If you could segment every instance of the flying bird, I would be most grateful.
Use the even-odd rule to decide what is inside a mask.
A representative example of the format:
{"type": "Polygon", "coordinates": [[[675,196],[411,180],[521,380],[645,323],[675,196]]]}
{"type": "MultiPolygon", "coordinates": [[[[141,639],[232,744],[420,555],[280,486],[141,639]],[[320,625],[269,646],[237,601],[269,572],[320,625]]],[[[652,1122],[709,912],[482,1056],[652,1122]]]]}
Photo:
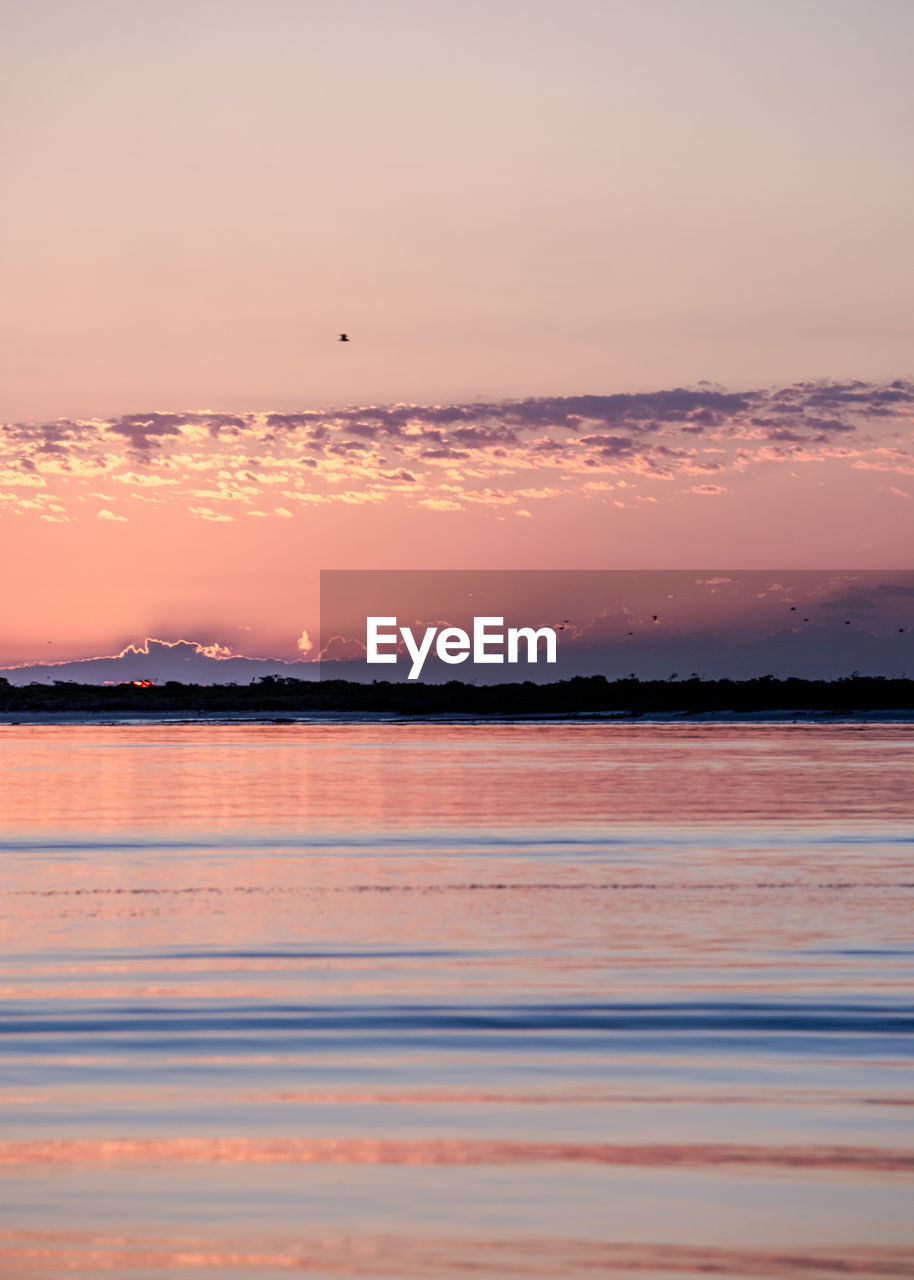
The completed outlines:
{"type": "Polygon", "coordinates": [[[341,342],[349,342],[350,340],[346,333],[340,333],[337,339],[341,342]]]}

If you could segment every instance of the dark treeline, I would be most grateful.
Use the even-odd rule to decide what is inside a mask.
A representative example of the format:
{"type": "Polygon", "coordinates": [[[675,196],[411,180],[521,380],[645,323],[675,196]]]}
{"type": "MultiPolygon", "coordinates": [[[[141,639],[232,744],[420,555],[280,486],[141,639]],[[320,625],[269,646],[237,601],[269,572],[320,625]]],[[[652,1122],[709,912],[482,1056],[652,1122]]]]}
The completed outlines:
{"type": "Polygon", "coordinates": [[[602,676],[577,677],[549,684],[513,683],[479,686],[454,681],[443,684],[373,682],[369,684],[339,680],[315,682],[270,675],[247,685],[195,685],[170,681],[144,688],[131,683],[103,686],[64,682],[16,687],[0,677],[0,716],[27,713],[110,715],[145,713],[155,715],[241,714],[254,715],[380,712],[401,715],[564,715],[609,714],[635,716],[653,713],[695,714],[721,712],[844,713],[914,710],[914,680],[854,675],[836,680],[777,679],[769,675],[749,680],[639,680],[632,677],[611,681],[602,676]]]}

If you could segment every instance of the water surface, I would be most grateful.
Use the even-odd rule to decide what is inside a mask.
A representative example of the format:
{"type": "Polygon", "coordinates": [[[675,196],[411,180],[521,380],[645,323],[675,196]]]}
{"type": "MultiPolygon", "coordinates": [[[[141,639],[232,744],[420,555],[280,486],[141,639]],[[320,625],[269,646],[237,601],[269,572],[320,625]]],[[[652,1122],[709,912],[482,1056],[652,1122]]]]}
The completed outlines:
{"type": "Polygon", "coordinates": [[[914,729],[905,725],[157,725],[0,727],[0,1007],[0,1276],[516,1277],[669,1276],[912,1276],[914,1154],[912,1068],[914,729]]]}

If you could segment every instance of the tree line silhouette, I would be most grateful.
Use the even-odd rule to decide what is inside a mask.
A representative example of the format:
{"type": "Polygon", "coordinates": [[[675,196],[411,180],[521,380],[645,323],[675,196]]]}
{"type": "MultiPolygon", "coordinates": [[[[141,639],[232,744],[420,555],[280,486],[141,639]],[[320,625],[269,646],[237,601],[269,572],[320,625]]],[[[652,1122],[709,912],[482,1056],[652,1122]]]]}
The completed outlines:
{"type": "Polygon", "coordinates": [[[476,685],[456,681],[440,684],[377,681],[364,683],[341,680],[305,681],[278,675],[262,677],[247,685],[200,685],[169,681],[158,684],[134,682],[103,686],[64,681],[16,686],[0,677],[0,715],[41,714],[105,716],[126,714],[177,715],[305,715],[313,713],[388,713],[397,715],[544,716],[638,716],[652,714],[760,713],[835,714],[914,711],[914,679],[853,675],[835,680],[781,679],[768,675],[746,680],[707,680],[696,675],[687,679],[641,680],[634,676],[610,680],[603,676],[576,677],[546,684],[528,682],[476,685]]]}

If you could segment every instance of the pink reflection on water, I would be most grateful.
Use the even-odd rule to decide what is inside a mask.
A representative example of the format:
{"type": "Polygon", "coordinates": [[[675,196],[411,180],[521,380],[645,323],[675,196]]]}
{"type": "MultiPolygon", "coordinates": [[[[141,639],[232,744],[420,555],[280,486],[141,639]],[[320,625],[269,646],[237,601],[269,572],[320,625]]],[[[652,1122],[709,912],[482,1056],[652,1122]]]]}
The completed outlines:
{"type": "Polygon", "coordinates": [[[101,1237],[88,1233],[0,1233],[0,1258],[22,1275],[87,1275],[114,1272],[168,1274],[201,1270],[263,1276],[272,1272],[363,1277],[402,1277],[406,1280],[463,1278],[466,1274],[565,1280],[617,1273],[662,1276],[673,1274],[759,1277],[774,1280],[836,1280],[843,1275],[905,1280],[914,1275],[914,1264],[906,1250],[875,1245],[863,1248],[795,1247],[788,1249],[701,1247],[672,1243],[609,1242],[549,1237],[496,1238],[467,1234],[456,1237],[354,1233],[333,1237],[300,1233],[295,1239],[282,1241],[236,1237],[101,1237]]]}
{"type": "Polygon", "coordinates": [[[0,753],[4,766],[2,817],[6,829],[32,832],[83,830],[129,832],[202,828],[211,833],[259,828],[326,830],[410,830],[419,827],[549,827],[574,815],[575,822],[765,822],[823,816],[823,801],[834,819],[898,821],[912,816],[910,776],[914,731],[910,725],[501,725],[408,724],[401,725],[0,726],[0,753]],[[832,780],[825,798],[821,783],[832,780]]]}
{"type": "Polygon", "coordinates": [[[246,1164],[376,1164],[433,1166],[531,1164],[556,1162],[693,1169],[721,1166],[825,1170],[863,1174],[914,1174],[914,1151],[860,1146],[709,1144],[621,1144],[599,1143],[495,1142],[443,1139],[419,1141],[327,1138],[282,1138],[266,1139],[173,1137],[165,1139],[116,1139],[24,1141],[0,1141],[0,1167],[30,1167],[47,1165],[114,1166],[157,1163],[246,1164]]]}
{"type": "Polygon", "coordinates": [[[501,1275],[573,1277],[617,1271],[781,1276],[906,1275],[901,1253],[874,1246],[873,1209],[914,1171],[914,1142],[904,1134],[904,1038],[875,1047],[852,1026],[856,1001],[872,1020],[904,1003],[911,966],[909,835],[914,809],[912,726],[498,726],[410,725],[0,728],[0,931],[7,953],[0,990],[13,1038],[2,1044],[8,1138],[0,1147],[9,1195],[48,1197],[44,1222],[81,1178],[149,1179],[150,1200],[127,1225],[97,1208],[98,1233],[43,1237],[17,1230],[3,1238],[0,1265],[13,1275],[271,1268],[364,1276],[501,1275]],[[531,1034],[521,1053],[493,1032],[424,1029],[314,1047],[308,1027],[262,1031],[255,1017],[309,1010],[508,1008],[629,1005],[724,1008],[762,998],[782,1008],[850,1008],[840,1050],[820,1044],[803,1059],[807,1028],[772,1050],[766,1030],[751,1030],[697,1045],[659,1031],[651,1046],[531,1034]],[[464,1233],[444,1209],[431,1239],[398,1208],[387,1243],[356,1222],[346,1239],[279,1231],[276,1239],[144,1232],[176,1177],[210,1189],[221,1167],[254,1209],[273,1168],[279,1185],[298,1168],[347,1188],[365,1171],[379,1197],[398,1169],[414,1169],[420,1191],[465,1174],[476,1190],[464,1233]],[[531,1210],[515,1241],[477,1222],[498,1182],[497,1199],[534,1174],[582,1217],[575,1239],[531,1210]],[[700,1245],[680,1232],[704,1178],[750,1184],[770,1209],[760,1241],[756,1203],[722,1214],[700,1245]],[[804,1239],[798,1184],[814,1191],[853,1244],[837,1253],[804,1239]],[[607,1177],[627,1186],[639,1228],[634,1244],[600,1238],[607,1177]],[[678,1214],[664,1242],[637,1243],[662,1194],[678,1214]],[[234,1040],[230,1014],[236,1004],[255,1015],[234,1040]],[[772,1221],[793,1247],[773,1249],[772,1221]]]}

